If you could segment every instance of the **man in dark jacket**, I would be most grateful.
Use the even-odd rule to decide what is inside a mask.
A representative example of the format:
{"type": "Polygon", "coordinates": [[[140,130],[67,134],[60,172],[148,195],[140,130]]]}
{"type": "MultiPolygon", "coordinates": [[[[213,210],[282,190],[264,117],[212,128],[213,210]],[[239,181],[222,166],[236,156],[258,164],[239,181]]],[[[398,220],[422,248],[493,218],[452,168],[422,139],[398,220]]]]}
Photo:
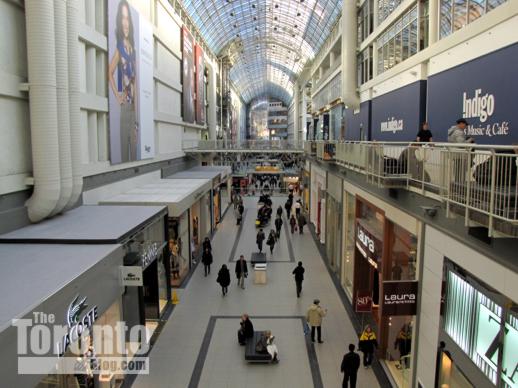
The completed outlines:
{"type": "Polygon", "coordinates": [[[279,238],[283,223],[282,218],[281,216],[277,216],[276,221],[275,219],[276,234],[277,238],[279,238]]]}
{"type": "Polygon", "coordinates": [[[341,366],[341,372],[344,373],[344,377],[343,381],[342,388],[347,388],[349,383],[351,388],[356,388],[357,373],[360,365],[360,356],[354,352],[355,348],[354,344],[349,344],[349,353],[345,354],[342,361],[341,366]]]}
{"type": "Polygon", "coordinates": [[[304,215],[305,214],[300,213],[297,220],[299,229],[299,233],[302,234],[303,234],[303,229],[306,224],[306,219],[304,215]]]}
{"type": "Polygon", "coordinates": [[[241,345],[245,345],[247,339],[253,338],[254,334],[254,330],[253,325],[249,318],[248,314],[243,314],[241,317],[240,325],[240,329],[238,331],[238,340],[241,345]]]}
{"type": "Polygon", "coordinates": [[[256,238],[256,242],[260,253],[262,253],[263,242],[265,239],[265,235],[262,228],[261,228],[257,234],[256,238]]]}
{"type": "Polygon", "coordinates": [[[205,276],[206,277],[209,273],[210,275],[210,265],[211,265],[213,261],[213,257],[211,251],[207,248],[206,247],[202,255],[202,262],[204,266],[205,276]]]}
{"type": "Polygon", "coordinates": [[[244,284],[244,280],[248,273],[247,264],[246,260],[245,260],[243,255],[241,255],[239,260],[236,263],[235,270],[236,276],[238,280],[238,286],[239,286],[243,289],[245,288],[244,284]]]}
{"type": "Polygon", "coordinates": [[[283,210],[282,205],[279,205],[277,209],[277,216],[281,216],[282,218],[283,210]]]}
{"type": "Polygon", "coordinates": [[[297,296],[299,299],[302,289],[302,283],[304,279],[304,274],[305,270],[302,265],[302,261],[299,261],[297,267],[293,270],[292,274],[294,274],[296,285],[297,296]]]}
{"type": "Polygon", "coordinates": [[[203,251],[207,250],[207,248],[210,252],[212,251],[211,242],[209,238],[207,237],[206,236],[202,244],[203,251]]]}

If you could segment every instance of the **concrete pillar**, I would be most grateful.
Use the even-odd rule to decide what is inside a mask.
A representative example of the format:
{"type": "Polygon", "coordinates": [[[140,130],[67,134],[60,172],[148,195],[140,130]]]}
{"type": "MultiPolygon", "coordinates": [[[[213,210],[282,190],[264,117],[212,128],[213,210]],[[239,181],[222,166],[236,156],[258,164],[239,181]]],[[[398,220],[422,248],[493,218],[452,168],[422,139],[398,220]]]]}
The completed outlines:
{"type": "Polygon", "coordinates": [[[324,72],[324,70],[323,66],[320,66],[318,72],[319,74],[318,79],[321,80],[323,76],[324,72]]]}
{"type": "Polygon", "coordinates": [[[216,140],[217,130],[217,96],[216,92],[217,86],[217,64],[210,64],[209,67],[210,70],[208,80],[208,91],[207,95],[208,101],[208,118],[209,140],[216,140]]]}
{"type": "Polygon", "coordinates": [[[330,68],[332,68],[333,67],[335,63],[336,57],[335,53],[332,50],[329,55],[330,55],[330,68]]]}
{"type": "Polygon", "coordinates": [[[299,95],[300,95],[299,91],[299,87],[298,83],[295,83],[294,86],[294,100],[293,98],[294,103],[293,116],[294,114],[293,121],[293,140],[296,145],[298,141],[299,117],[300,113],[299,112],[299,101],[300,103],[299,95]]]}
{"type": "Polygon", "coordinates": [[[341,68],[342,70],[342,99],[345,105],[351,108],[355,109],[359,107],[359,97],[356,90],[357,82],[357,56],[356,52],[357,40],[357,11],[356,0],[344,0],[343,5],[341,22],[342,24],[342,38],[341,42],[342,56],[341,68]]]}
{"type": "Polygon", "coordinates": [[[439,22],[439,0],[429,0],[429,15],[428,38],[428,44],[429,46],[436,42],[439,38],[438,28],[439,22]]]}

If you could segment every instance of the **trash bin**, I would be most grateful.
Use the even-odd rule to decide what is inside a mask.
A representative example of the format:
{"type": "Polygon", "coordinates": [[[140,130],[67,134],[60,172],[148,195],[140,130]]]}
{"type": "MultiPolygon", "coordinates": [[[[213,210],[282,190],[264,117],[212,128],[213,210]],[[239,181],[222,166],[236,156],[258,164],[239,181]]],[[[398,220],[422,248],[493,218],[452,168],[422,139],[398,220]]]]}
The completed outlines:
{"type": "Polygon", "coordinates": [[[255,264],[254,269],[254,283],[257,284],[266,284],[267,282],[266,272],[267,268],[267,264],[263,263],[259,264],[255,264]]]}

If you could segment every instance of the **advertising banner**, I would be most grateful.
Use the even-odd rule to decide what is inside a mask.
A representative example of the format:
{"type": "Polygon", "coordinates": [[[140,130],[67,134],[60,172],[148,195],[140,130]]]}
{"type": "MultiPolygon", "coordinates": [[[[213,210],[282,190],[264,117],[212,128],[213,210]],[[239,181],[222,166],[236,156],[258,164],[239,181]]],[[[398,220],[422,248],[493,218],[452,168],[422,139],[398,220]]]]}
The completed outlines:
{"type": "Polygon", "coordinates": [[[196,70],[196,122],[201,125],[205,125],[205,88],[204,73],[205,69],[204,56],[203,49],[197,43],[195,46],[196,70]]]}
{"type": "Polygon", "coordinates": [[[192,35],[185,26],[182,29],[182,53],[183,57],[182,66],[183,67],[182,74],[183,102],[183,118],[184,122],[195,123],[195,89],[194,66],[194,43],[192,35]]]}
{"type": "Polygon", "coordinates": [[[387,281],[383,283],[382,308],[382,316],[411,316],[416,314],[417,306],[418,281],[387,281]]]}
{"type": "Polygon", "coordinates": [[[370,295],[373,293],[369,290],[360,290],[362,291],[357,291],[355,302],[355,311],[358,312],[371,312],[372,310],[372,296],[370,295]]]}
{"type": "Polygon", "coordinates": [[[370,134],[371,108],[371,101],[366,101],[361,103],[359,111],[355,113],[354,109],[348,108],[345,109],[345,115],[343,119],[345,128],[345,139],[354,141],[369,140],[371,139],[370,134]]]}
{"type": "Polygon", "coordinates": [[[372,103],[371,132],[372,140],[383,141],[415,141],[421,123],[425,120],[426,114],[426,81],[418,81],[372,99],[372,103]]]}
{"type": "Polygon", "coordinates": [[[518,110],[515,105],[518,98],[518,77],[516,77],[516,64],[518,60],[518,44],[514,44],[450,69],[429,77],[428,84],[428,115],[431,129],[436,141],[447,141],[447,131],[460,118],[466,118],[468,125],[465,131],[468,136],[473,137],[478,144],[512,144],[518,140],[518,110]]]}
{"type": "Polygon", "coordinates": [[[151,27],[126,0],[116,0],[108,2],[108,42],[109,66],[108,72],[109,90],[109,119],[110,159],[112,164],[122,163],[154,157],[155,151],[154,143],[153,100],[153,36],[151,27]]]}

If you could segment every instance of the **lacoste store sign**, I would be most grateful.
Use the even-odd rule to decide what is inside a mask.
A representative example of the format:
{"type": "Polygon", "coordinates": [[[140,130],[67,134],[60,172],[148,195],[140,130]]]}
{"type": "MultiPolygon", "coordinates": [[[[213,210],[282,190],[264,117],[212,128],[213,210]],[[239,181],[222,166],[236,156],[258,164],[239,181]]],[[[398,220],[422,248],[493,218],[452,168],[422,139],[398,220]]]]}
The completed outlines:
{"type": "Polygon", "coordinates": [[[416,314],[417,303],[418,282],[416,281],[388,281],[383,283],[382,316],[389,316],[414,315],[416,314]]]}
{"type": "Polygon", "coordinates": [[[138,266],[120,266],[121,280],[122,286],[143,286],[143,274],[142,267],[138,266]]]}

